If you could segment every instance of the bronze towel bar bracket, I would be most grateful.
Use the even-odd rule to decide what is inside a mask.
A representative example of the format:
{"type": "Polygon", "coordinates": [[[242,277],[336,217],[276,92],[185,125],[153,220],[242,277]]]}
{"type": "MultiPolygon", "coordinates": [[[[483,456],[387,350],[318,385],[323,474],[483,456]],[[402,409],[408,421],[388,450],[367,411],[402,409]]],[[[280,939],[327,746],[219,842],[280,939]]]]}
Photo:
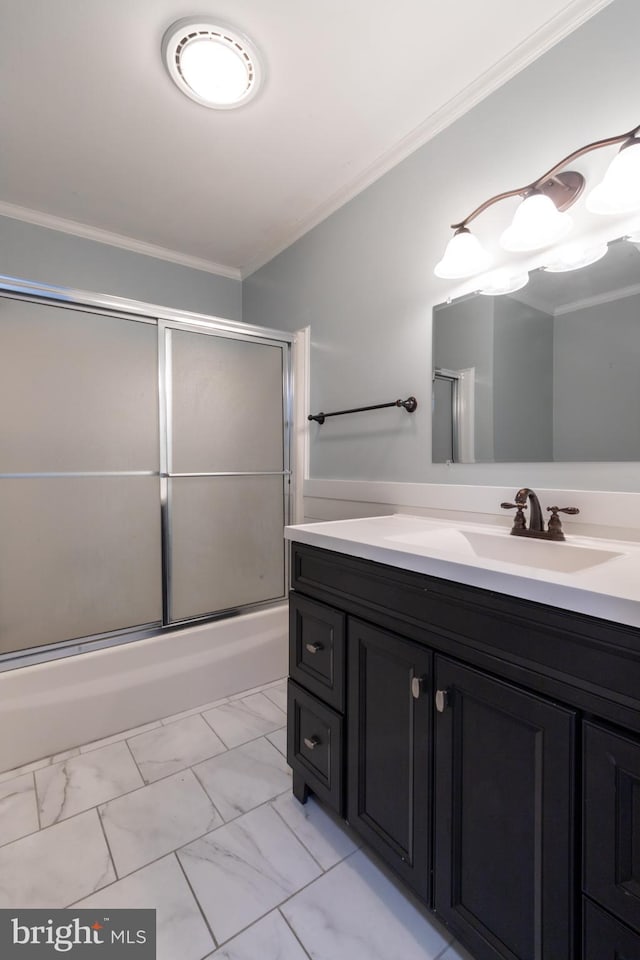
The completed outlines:
{"type": "Polygon", "coordinates": [[[402,407],[409,413],[413,413],[417,408],[418,404],[415,397],[411,396],[404,400],[397,400],[392,402],[361,407],[328,413],[321,412],[315,415],[309,415],[308,420],[317,422],[323,424],[326,418],[367,411],[393,407],[402,407]]]}

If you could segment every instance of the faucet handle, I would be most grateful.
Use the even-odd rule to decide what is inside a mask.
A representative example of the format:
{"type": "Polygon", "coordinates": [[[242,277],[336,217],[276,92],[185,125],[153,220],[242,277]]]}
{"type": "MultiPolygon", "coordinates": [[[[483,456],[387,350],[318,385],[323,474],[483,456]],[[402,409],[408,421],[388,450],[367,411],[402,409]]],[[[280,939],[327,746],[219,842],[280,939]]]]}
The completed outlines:
{"type": "Polygon", "coordinates": [[[579,514],[579,508],[573,507],[561,508],[557,506],[550,506],[546,508],[552,514],[548,523],[548,534],[551,539],[560,540],[565,540],[560,519],[558,515],[560,512],[571,515],[579,514]]]}
{"type": "Polygon", "coordinates": [[[526,507],[526,503],[513,503],[503,502],[499,505],[504,509],[516,509],[516,512],[511,533],[526,529],[526,524],[525,517],[523,512],[526,507]]]}

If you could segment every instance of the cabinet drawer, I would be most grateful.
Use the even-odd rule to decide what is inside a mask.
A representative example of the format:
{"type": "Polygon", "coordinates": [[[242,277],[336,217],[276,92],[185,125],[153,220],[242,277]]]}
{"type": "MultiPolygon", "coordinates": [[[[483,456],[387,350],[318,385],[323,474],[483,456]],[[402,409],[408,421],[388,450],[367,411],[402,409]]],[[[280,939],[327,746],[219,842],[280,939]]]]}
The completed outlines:
{"type": "Polygon", "coordinates": [[[583,960],[640,960],[640,936],[597,907],[586,899],[584,903],[583,926],[583,960]]]}
{"type": "Polygon", "coordinates": [[[590,896],[640,933],[640,741],[610,731],[593,723],[586,722],[584,737],[584,891],[590,896]]]}
{"type": "Polygon", "coordinates": [[[287,760],[292,769],[299,774],[312,791],[338,812],[342,812],[343,802],[343,725],[341,716],[290,680],[288,686],[287,760]]]}
{"type": "Polygon", "coordinates": [[[291,592],[289,601],[290,631],[290,658],[289,673],[297,682],[341,713],[344,709],[345,616],[339,611],[291,592]]]}

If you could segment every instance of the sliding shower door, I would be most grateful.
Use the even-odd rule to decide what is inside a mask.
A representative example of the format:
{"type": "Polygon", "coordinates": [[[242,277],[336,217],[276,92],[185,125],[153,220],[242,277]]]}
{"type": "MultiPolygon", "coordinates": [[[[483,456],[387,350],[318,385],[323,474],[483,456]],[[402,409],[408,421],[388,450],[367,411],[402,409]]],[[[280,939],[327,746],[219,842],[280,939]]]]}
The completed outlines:
{"type": "Polygon", "coordinates": [[[157,330],[154,324],[37,303],[0,298],[0,654],[162,623],[159,455],[157,384],[157,330]]]}
{"type": "Polygon", "coordinates": [[[283,531],[289,512],[289,400],[290,336],[210,318],[182,320],[178,310],[165,320],[142,314],[143,305],[131,303],[128,314],[120,305],[106,310],[103,297],[68,302],[55,289],[56,301],[16,295],[0,287],[0,668],[106,645],[285,598],[286,568],[283,531]]]}
{"type": "Polygon", "coordinates": [[[213,331],[161,324],[163,334],[166,406],[166,483],[164,487],[166,540],[165,559],[167,606],[166,615],[169,622],[183,621],[278,599],[285,596],[285,563],[283,529],[287,516],[289,477],[286,404],[287,344],[213,331]]]}

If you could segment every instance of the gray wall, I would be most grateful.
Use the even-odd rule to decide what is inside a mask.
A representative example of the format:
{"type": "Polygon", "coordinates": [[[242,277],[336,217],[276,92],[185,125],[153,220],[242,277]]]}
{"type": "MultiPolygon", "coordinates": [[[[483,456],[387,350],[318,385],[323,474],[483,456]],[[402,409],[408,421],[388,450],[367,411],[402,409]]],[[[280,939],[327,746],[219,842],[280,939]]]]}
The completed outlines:
{"type": "Polygon", "coordinates": [[[554,324],[553,317],[507,296],[494,298],[494,373],[493,392],[494,458],[496,462],[513,461],[549,461],[553,459],[554,345],[554,324]]]}
{"type": "Polygon", "coordinates": [[[474,459],[479,462],[494,460],[494,305],[493,297],[460,300],[448,306],[444,306],[434,314],[433,347],[434,365],[451,370],[458,370],[473,367],[475,371],[474,459]]]}
{"type": "MultiPolygon", "coordinates": [[[[431,464],[430,417],[431,309],[453,292],[448,284],[432,275],[450,234],[448,225],[490,195],[528,181],[579,145],[626,130],[640,122],[637,94],[640,72],[636,38],[640,35],[640,4],[635,0],[615,0],[604,10],[244,282],[244,321],[293,330],[311,324],[311,404],[314,412],[416,395],[421,406],[413,416],[394,410],[333,420],[311,430],[311,476],[354,479],[554,486],[597,489],[640,490],[640,465],[489,464],[444,466],[431,464]]],[[[491,213],[484,214],[484,228],[491,224],[491,213]]]]}
{"type": "Polygon", "coordinates": [[[554,450],[557,458],[579,460],[586,455],[606,459],[640,459],[640,297],[636,295],[555,317],[554,372],[555,394],[554,450]]]}
{"type": "Polygon", "coordinates": [[[237,321],[242,321],[242,286],[240,281],[189,268],[169,262],[5,217],[0,217],[0,274],[31,280],[41,283],[72,287],[91,292],[112,295],[179,309],[213,315],[237,321]]]}

